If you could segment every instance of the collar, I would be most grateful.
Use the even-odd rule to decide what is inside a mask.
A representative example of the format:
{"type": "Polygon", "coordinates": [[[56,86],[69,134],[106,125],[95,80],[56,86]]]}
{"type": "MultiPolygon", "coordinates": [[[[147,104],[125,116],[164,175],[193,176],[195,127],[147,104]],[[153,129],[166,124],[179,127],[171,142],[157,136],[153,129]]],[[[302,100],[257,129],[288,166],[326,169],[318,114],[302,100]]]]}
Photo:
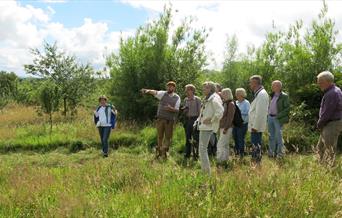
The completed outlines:
{"type": "Polygon", "coordinates": [[[194,94],[191,98],[187,97],[187,100],[195,100],[196,99],[194,94]]]}
{"type": "Polygon", "coordinates": [[[283,94],[282,93],[282,92],[277,93],[273,92],[272,91],[271,97],[278,97],[283,94]]]}
{"type": "Polygon", "coordinates": [[[326,93],[335,88],[335,84],[332,84],[328,89],[324,90],[324,93],[326,93]]]}
{"type": "Polygon", "coordinates": [[[214,97],[215,99],[215,93],[212,93],[207,99],[206,97],[206,101],[211,101],[214,97]]]}
{"type": "Polygon", "coordinates": [[[265,88],[262,86],[260,86],[260,88],[254,92],[254,97],[256,97],[259,93],[259,92],[263,90],[265,88]]]}
{"type": "Polygon", "coordinates": [[[170,96],[171,97],[173,97],[175,94],[175,92],[169,93],[166,91],[166,94],[170,96]]]}

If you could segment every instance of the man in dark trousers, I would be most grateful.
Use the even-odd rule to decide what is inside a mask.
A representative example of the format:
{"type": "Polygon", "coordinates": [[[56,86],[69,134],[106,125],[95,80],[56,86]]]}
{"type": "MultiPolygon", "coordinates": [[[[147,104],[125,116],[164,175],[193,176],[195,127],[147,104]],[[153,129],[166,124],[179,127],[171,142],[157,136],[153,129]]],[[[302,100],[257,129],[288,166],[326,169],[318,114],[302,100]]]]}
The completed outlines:
{"type": "Polygon", "coordinates": [[[175,93],[176,87],[176,82],[171,81],[166,84],[166,91],[160,91],[145,89],[140,90],[143,94],[147,94],[152,95],[157,98],[160,102],[159,103],[157,114],[157,125],[158,143],[156,149],[156,158],[162,157],[163,159],[167,159],[167,152],[171,143],[173,132],[174,124],[176,120],[177,115],[179,111],[180,103],[181,101],[179,96],[175,93]]]}
{"type": "Polygon", "coordinates": [[[196,89],[194,85],[190,84],[189,84],[185,86],[186,97],[184,101],[183,113],[185,118],[184,123],[184,127],[186,136],[185,153],[185,158],[186,160],[190,158],[192,150],[193,152],[193,158],[196,159],[198,158],[198,138],[195,137],[194,132],[194,124],[198,117],[200,113],[201,107],[201,100],[199,97],[195,96],[195,93],[196,89]]]}

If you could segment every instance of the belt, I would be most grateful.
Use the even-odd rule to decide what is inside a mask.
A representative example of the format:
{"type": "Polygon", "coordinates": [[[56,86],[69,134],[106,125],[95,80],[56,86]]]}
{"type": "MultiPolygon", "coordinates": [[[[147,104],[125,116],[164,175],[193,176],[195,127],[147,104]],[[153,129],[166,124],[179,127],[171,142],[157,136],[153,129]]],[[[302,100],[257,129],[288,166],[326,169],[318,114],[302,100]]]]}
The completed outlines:
{"type": "Polygon", "coordinates": [[[278,115],[270,114],[268,115],[271,117],[276,117],[278,115]]]}

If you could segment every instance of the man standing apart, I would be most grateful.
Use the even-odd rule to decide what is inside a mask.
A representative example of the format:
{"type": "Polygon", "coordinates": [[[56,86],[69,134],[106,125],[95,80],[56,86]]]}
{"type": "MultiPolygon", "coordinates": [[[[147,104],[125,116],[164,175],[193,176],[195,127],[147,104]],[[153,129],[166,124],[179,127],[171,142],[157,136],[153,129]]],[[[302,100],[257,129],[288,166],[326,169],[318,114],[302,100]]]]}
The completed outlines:
{"type": "Polygon", "coordinates": [[[340,88],[336,87],[334,83],[334,75],[328,71],[324,71],[317,76],[317,82],[320,88],[324,93],[321,103],[319,115],[319,119],[317,123],[317,126],[320,131],[320,136],[319,141],[317,147],[319,159],[320,162],[331,166],[335,165],[335,153],[337,148],[337,144],[339,136],[342,130],[342,93],[340,88]]]}
{"type": "Polygon", "coordinates": [[[160,102],[159,103],[157,114],[157,125],[158,143],[156,149],[156,158],[161,157],[165,159],[167,158],[167,152],[169,149],[170,144],[171,146],[171,141],[173,133],[173,129],[176,118],[179,111],[180,103],[181,101],[179,96],[175,93],[176,87],[176,82],[171,81],[166,84],[166,91],[159,91],[146,89],[142,89],[141,92],[144,94],[148,94],[152,95],[157,98],[160,102]]]}
{"type": "Polygon", "coordinates": [[[268,94],[262,85],[262,77],[258,75],[255,75],[250,78],[250,88],[254,95],[254,99],[251,104],[249,113],[249,117],[248,128],[251,133],[251,142],[253,146],[257,147],[261,154],[262,137],[262,133],[266,131],[269,102],[269,96],[268,94]]]}
{"type": "Polygon", "coordinates": [[[282,91],[282,82],[278,80],[272,81],[272,87],[271,100],[269,108],[268,124],[269,134],[269,157],[273,157],[282,158],[284,154],[284,147],[282,135],[282,128],[284,124],[288,123],[289,119],[290,106],[289,99],[288,95],[282,91]]]}

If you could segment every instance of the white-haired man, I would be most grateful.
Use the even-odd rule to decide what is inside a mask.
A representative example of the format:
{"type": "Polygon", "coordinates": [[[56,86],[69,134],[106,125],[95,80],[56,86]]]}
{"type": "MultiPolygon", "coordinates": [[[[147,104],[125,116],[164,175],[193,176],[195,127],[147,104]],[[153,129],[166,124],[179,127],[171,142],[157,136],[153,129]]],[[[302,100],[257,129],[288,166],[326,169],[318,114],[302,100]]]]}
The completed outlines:
{"type": "Polygon", "coordinates": [[[320,131],[320,136],[317,148],[319,158],[319,162],[333,166],[335,162],[335,153],[337,148],[337,144],[339,136],[342,130],[342,93],[340,88],[336,87],[334,83],[334,76],[330,71],[325,71],[320,73],[317,77],[317,82],[320,88],[324,93],[321,103],[319,115],[319,119],[317,123],[317,126],[320,131]]]}
{"type": "Polygon", "coordinates": [[[251,142],[256,151],[252,153],[253,160],[260,163],[261,157],[262,133],[266,131],[269,102],[269,96],[268,94],[262,85],[262,77],[258,75],[255,75],[250,78],[250,88],[253,92],[254,96],[254,99],[251,104],[249,113],[249,117],[248,128],[251,133],[251,142]]]}
{"type": "Polygon", "coordinates": [[[284,147],[282,135],[282,129],[283,125],[289,121],[289,115],[290,107],[289,98],[286,93],[282,91],[282,82],[278,80],[272,81],[272,87],[271,100],[269,108],[268,120],[269,140],[269,157],[275,157],[279,158],[283,157],[284,153],[284,147]]]}

